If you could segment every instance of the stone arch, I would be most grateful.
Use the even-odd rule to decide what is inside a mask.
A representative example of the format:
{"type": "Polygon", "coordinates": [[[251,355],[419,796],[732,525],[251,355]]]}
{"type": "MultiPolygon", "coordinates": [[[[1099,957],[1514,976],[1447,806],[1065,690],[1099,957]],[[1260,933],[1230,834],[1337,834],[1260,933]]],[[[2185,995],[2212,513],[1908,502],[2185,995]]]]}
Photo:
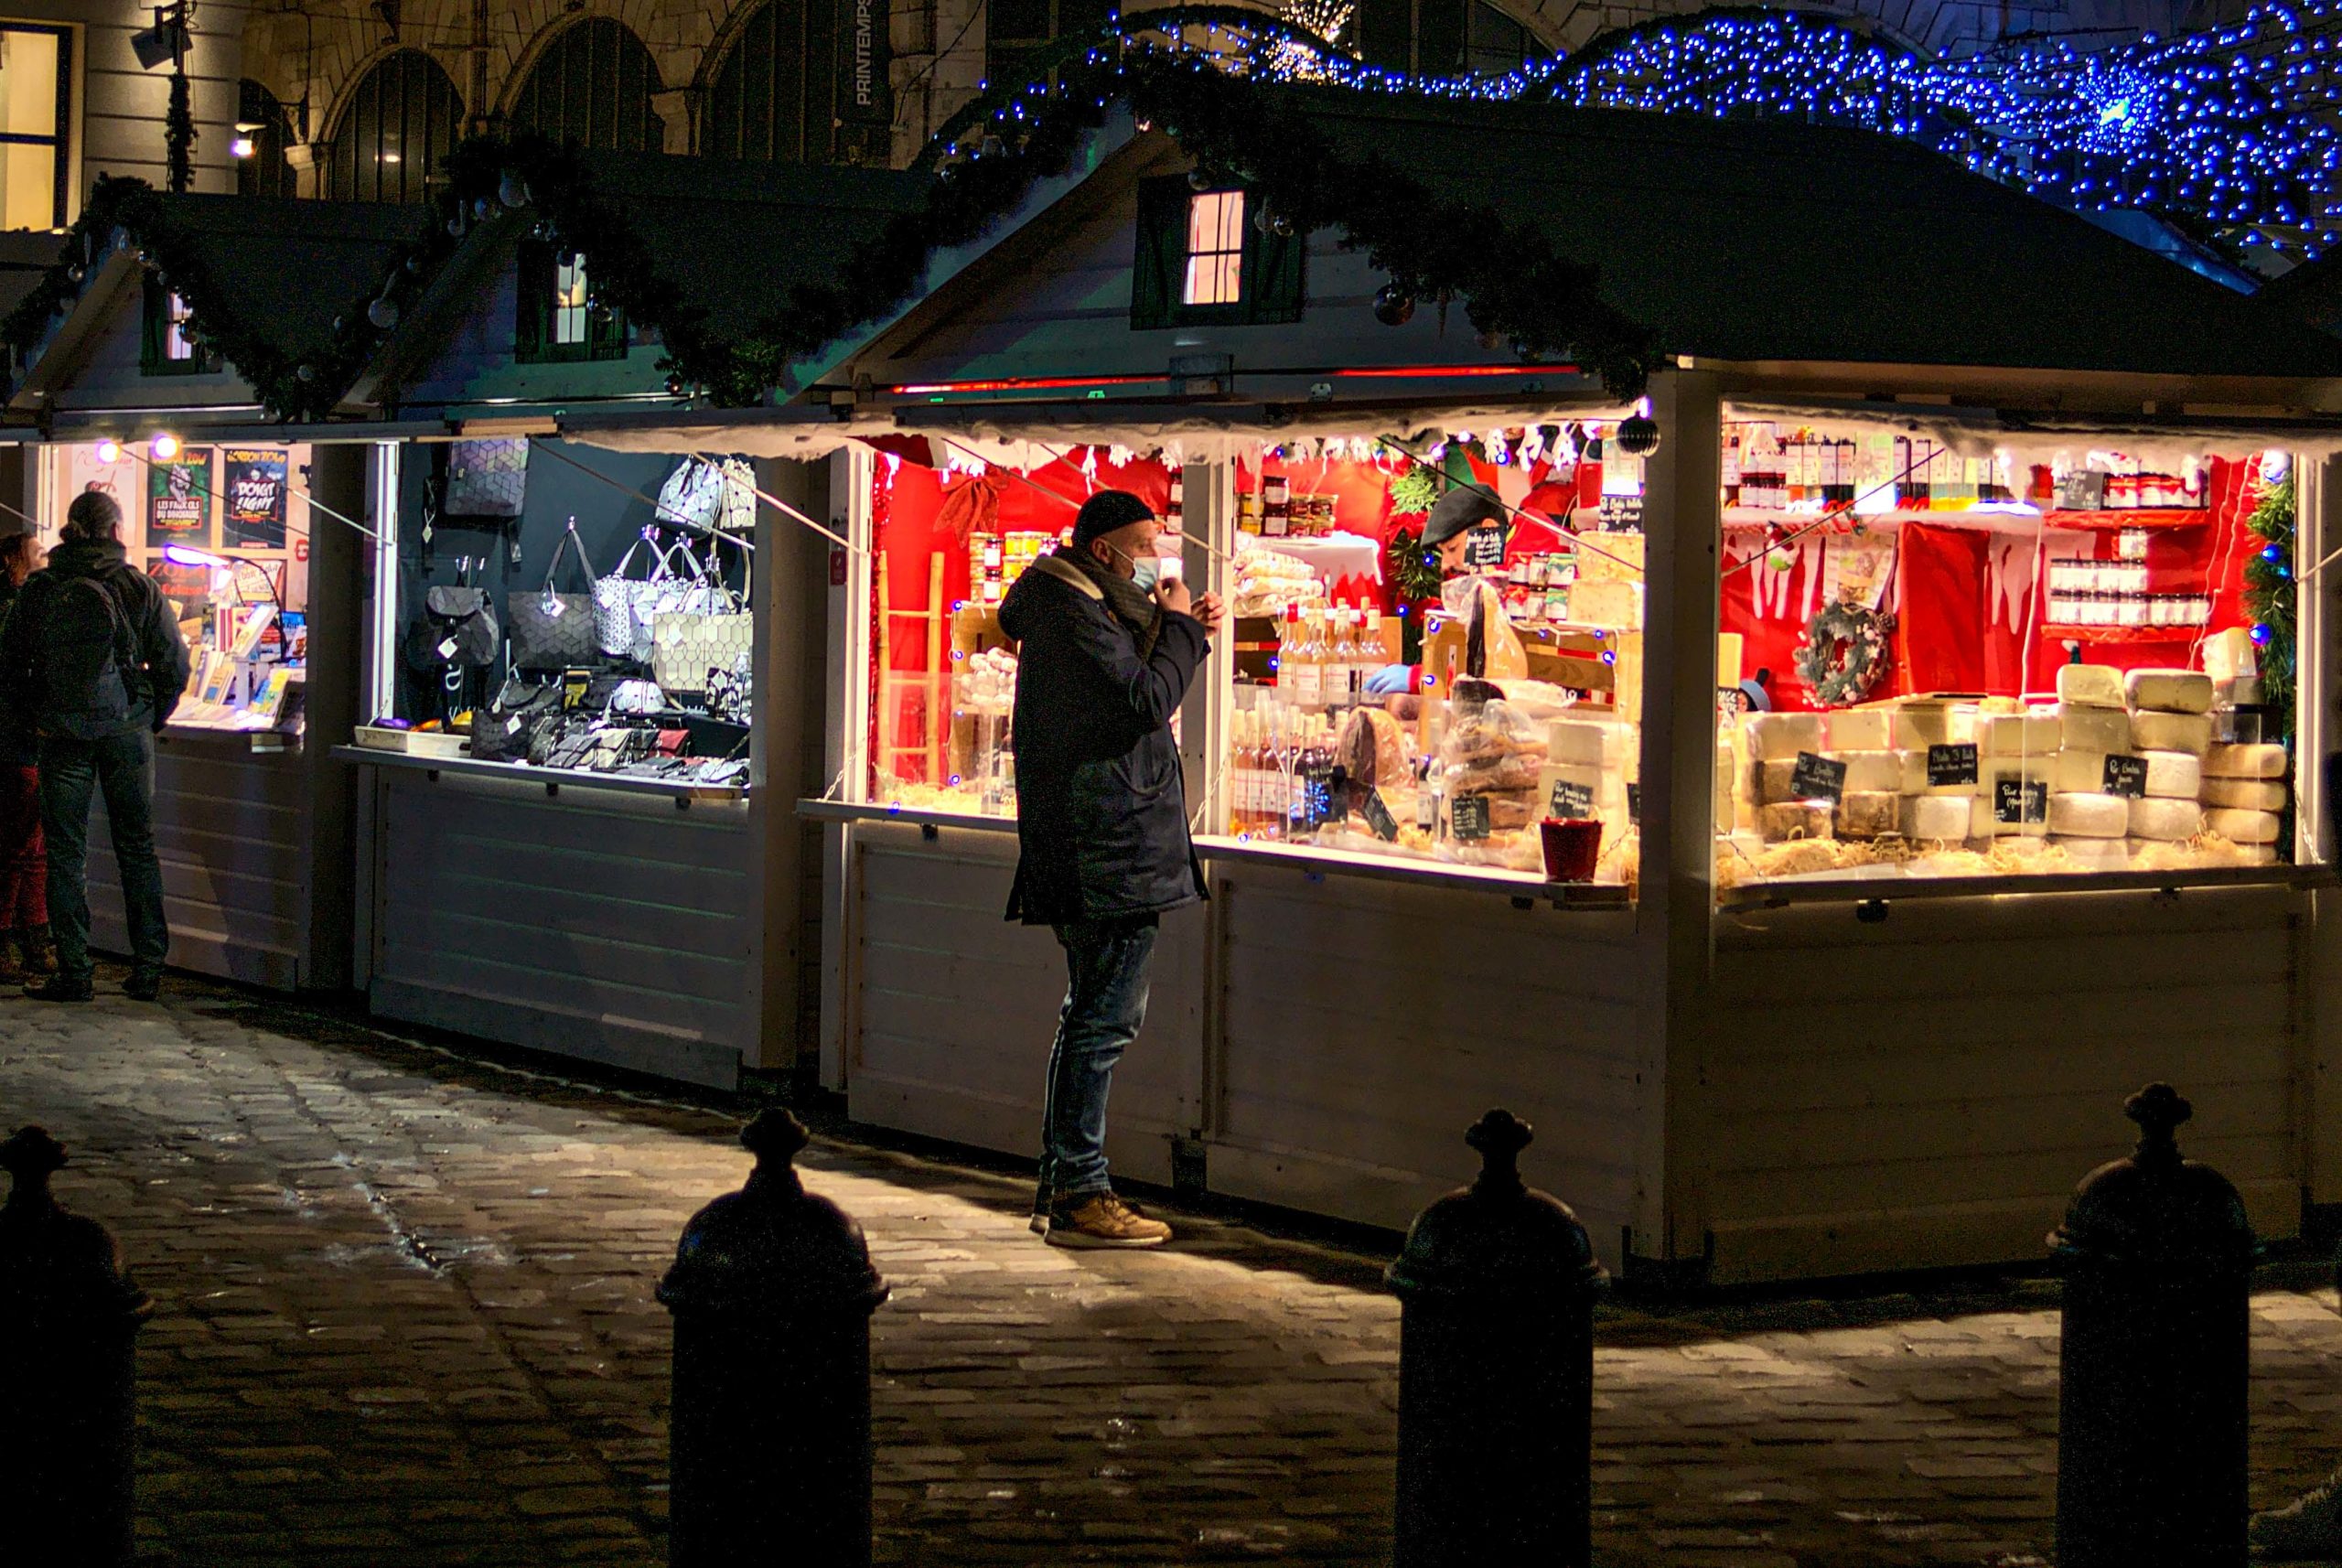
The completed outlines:
{"type": "Polygon", "coordinates": [[[514,131],[533,131],[553,139],[591,148],[632,152],[661,150],[666,132],[652,100],[664,90],[658,64],[640,37],[622,20],[607,15],[578,16],[542,35],[507,81],[500,118],[514,131]]]}
{"type": "Polygon", "coordinates": [[[453,78],[426,50],[396,46],[381,50],[350,81],[335,109],[317,153],[320,196],[347,200],[422,202],[438,166],[462,135],[465,103],[453,78]]]}

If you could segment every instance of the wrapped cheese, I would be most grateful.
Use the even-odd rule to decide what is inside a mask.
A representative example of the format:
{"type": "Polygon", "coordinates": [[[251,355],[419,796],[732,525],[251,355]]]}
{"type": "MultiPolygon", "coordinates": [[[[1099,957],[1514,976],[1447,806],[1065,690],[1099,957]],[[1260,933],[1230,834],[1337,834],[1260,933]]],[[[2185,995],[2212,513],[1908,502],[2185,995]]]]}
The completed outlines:
{"type": "Polygon", "coordinates": [[[2241,844],[2269,844],[2276,842],[2281,819],[2274,811],[2215,808],[2204,813],[2209,831],[2241,844]]]}
{"type": "Polygon", "coordinates": [[[1827,733],[1829,746],[1833,752],[1884,751],[1893,746],[1893,713],[1887,708],[1853,708],[1834,712],[1828,716],[1827,733]]]}
{"type": "Polygon", "coordinates": [[[2183,669],[2140,669],[2128,671],[2125,677],[2125,692],[2132,709],[2176,714],[2203,714],[2209,711],[2213,694],[2211,676],[2203,672],[2183,669]]]}
{"type": "Polygon", "coordinates": [[[2075,706],[2121,710],[2127,706],[2121,671],[2108,666],[2068,663],[2059,667],[2057,681],[2057,695],[2061,707],[2075,706]]]}
{"type": "Polygon", "coordinates": [[[2272,743],[2212,746],[2204,755],[2203,772],[2208,777],[2258,779],[2283,779],[2288,772],[2289,754],[2283,746],[2272,743]]]}
{"type": "Polygon", "coordinates": [[[1836,825],[1839,837],[1849,839],[1871,839],[1899,832],[1901,798],[1893,792],[1849,791],[1840,800],[1836,825]]]}
{"type": "Polygon", "coordinates": [[[2287,787],[2282,780],[2213,778],[2203,781],[2201,798],[2208,806],[2271,812],[2283,811],[2287,800],[2287,787]]]}
{"type": "Polygon", "coordinates": [[[1548,725],[1549,759],[1556,763],[1617,768],[1620,767],[1633,732],[1631,727],[1615,720],[1556,718],[1548,725]]]}
{"type": "Polygon", "coordinates": [[[2203,829],[2203,812],[2195,801],[2149,797],[2129,800],[2127,832],[2130,838],[2170,842],[2188,839],[2203,829]]]}
{"type": "MultiPolygon", "coordinates": [[[[2122,708],[2069,705],[2062,703],[2058,707],[2060,745],[2070,749],[2100,753],[2126,752],[2131,745],[2131,719],[2122,708]]],[[[2068,665],[2068,669],[2090,667],[2068,665]]]]}
{"type": "Polygon", "coordinates": [[[2142,710],[2132,713],[2133,752],[2163,751],[2186,752],[2201,757],[2210,746],[2211,720],[2208,714],[2188,714],[2158,710],[2142,710]]]}
{"type": "Polygon", "coordinates": [[[1765,760],[1794,759],[1800,751],[1821,753],[1823,749],[1821,715],[1810,713],[1769,713],[1748,715],[1744,725],[1750,741],[1752,755],[1765,760]]]}
{"type": "Polygon", "coordinates": [[[1643,628],[1645,589],[1641,582],[1581,578],[1569,586],[1567,600],[1570,621],[1580,625],[1637,630],[1643,628]]]}
{"type": "Polygon", "coordinates": [[[2047,811],[2047,829],[2052,836],[2119,840],[2126,835],[2129,815],[2124,799],[2100,793],[2063,793],[2050,796],[2047,811]]]}

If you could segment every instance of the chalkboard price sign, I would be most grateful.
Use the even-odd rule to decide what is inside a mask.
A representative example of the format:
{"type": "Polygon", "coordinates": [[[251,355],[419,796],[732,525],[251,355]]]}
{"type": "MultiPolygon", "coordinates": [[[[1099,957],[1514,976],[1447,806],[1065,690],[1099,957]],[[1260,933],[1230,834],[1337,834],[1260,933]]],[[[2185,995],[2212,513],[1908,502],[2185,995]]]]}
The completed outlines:
{"type": "Polygon", "coordinates": [[[1640,818],[1640,799],[1639,783],[1630,782],[1626,785],[1628,820],[1630,823],[1639,825],[1640,818]]]}
{"type": "Polygon", "coordinates": [[[1586,820],[1594,816],[1595,791],[1591,786],[1557,779],[1552,786],[1549,804],[1549,814],[1565,820],[1586,820]]]}
{"type": "Polygon", "coordinates": [[[1490,802],[1485,795],[1458,796],[1452,803],[1450,816],[1452,836],[1458,842],[1475,842],[1488,839],[1491,832],[1490,802]]]}
{"type": "Polygon", "coordinates": [[[1954,744],[1950,745],[1932,745],[1928,747],[1928,783],[1930,788],[1974,785],[1979,779],[1979,750],[1974,744],[1954,744]]]}
{"type": "Polygon", "coordinates": [[[2146,792],[2147,763],[2143,757],[2111,753],[2104,758],[2102,789],[2106,794],[2125,798],[2143,798],[2146,792]]]}
{"type": "Polygon", "coordinates": [[[1791,797],[1797,800],[1827,800],[1833,802],[1842,800],[1848,764],[1800,750],[1797,757],[1791,777],[1791,797]]]}
{"type": "Polygon", "coordinates": [[[1506,550],[1506,536],[1502,528],[1496,525],[1485,525],[1474,529],[1466,535],[1465,549],[1466,564],[1476,568],[1499,566],[1503,563],[1506,550]]]}
{"type": "Polygon", "coordinates": [[[1395,842],[1399,834],[1399,826],[1378,789],[1370,789],[1364,793],[1361,804],[1361,812],[1370,828],[1377,837],[1386,842],[1395,842]]]}
{"type": "Polygon", "coordinates": [[[2045,780],[2028,780],[2014,779],[1999,779],[1994,781],[1993,815],[1995,822],[2005,824],[2036,823],[2045,822],[2049,784],[2045,780]]]}

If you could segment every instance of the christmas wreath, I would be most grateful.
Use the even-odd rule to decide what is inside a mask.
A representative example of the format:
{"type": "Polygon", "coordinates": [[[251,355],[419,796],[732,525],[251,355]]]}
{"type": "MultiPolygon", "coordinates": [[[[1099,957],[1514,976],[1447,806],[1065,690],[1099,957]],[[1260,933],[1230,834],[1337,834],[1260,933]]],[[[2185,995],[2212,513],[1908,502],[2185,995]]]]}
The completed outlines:
{"type": "Polygon", "coordinates": [[[1892,628],[1891,618],[1857,604],[1837,602],[1825,606],[1810,620],[1795,658],[1795,668],[1817,704],[1825,708],[1846,707],[1867,697],[1891,662],[1885,639],[1892,628]]]}

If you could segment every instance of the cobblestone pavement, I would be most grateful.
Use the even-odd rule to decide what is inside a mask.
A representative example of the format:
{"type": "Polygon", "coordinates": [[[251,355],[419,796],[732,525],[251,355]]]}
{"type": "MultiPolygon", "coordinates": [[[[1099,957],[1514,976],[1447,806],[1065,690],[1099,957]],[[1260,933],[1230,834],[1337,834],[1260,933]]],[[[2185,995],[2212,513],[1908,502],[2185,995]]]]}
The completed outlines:
{"type": "MultiPolygon", "coordinates": [[[[689,1213],[745,1175],[731,1114],[521,1071],[177,980],[164,1006],[0,1004],[0,1122],[43,1122],[75,1150],[60,1194],[116,1227],[160,1308],[141,1343],[143,1543],[153,1564],[661,1563],[669,1321],[650,1294],[689,1213]]],[[[1368,1565],[1387,1560],[1397,1311],[1378,1285],[1381,1256],[1276,1239],[1236,1224],[1195,1219],[1166,1254],[1069,1253],[1042,1246],[1023,1226],[1021,1180],[825,1136],[805,1156],[810,1184],[861,1217],[895,1296],[875,1319],[881,1559],[908,1564],[1281,1560],[1368,1565]]],[[[2050,1287],[2022,1282],[1950,1294],[1604,1313],[1597,1365],[1597,1556],[1611,1565],[2031,1564],[2049,1557],[2057,1333],[2050,1287]]],[[[2255,1298],[2255,1502],[2265,1505],[2319,1477],[2342,1454],[2342,1321],[2330,1289],[2266,1289],[2255,1298]]]]}

